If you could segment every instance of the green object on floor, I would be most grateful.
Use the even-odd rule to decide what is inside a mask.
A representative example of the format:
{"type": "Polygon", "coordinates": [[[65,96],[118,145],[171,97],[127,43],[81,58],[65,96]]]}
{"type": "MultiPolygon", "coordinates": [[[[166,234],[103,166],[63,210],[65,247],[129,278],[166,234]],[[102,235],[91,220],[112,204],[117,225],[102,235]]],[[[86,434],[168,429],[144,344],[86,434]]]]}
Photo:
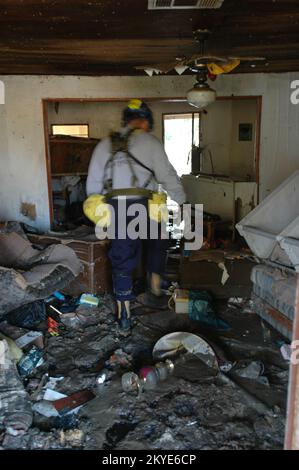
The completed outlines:
{"type": "Polygon", "coordinates": [[[220,330],[229,330],[230,326],[223,320],[217,316],[215,309],[214,309],[212,296],[206,291],[194,291],[190,290],[189,294],[188,313],[191,320],[199,321],[201,323],[207,326],[220,330]]]}
{"type": "Polygon", "coordinates": [[[99,303],[100,303],[100,299],[96,296],[92,294],[82,294],[79,301],[80,305],[82,305],[90,307],[98,307],[99,303]]]}

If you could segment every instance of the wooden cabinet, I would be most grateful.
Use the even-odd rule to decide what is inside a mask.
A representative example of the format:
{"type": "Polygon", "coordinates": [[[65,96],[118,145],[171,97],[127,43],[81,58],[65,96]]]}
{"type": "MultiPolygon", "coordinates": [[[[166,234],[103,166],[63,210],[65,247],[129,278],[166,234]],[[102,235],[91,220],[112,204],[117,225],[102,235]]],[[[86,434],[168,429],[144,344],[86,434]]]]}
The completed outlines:
{"type": "Polygon", "coordinates": [[[81,272],[77,278],[70,283],[63,291],[75,296],[85,292],[95,294],[103,294],[112,292],[112,278],[110,262],[108,255],[108,250],[111,243],[106,240],[100,241],[93,235],[87,235],[83,233],[89,229],[82,227],[76,231],[61,235],[54,233],[42,235],[28,235],[29,240],[35,245],[46,247],[53,244],[63,244],[73,249],[81,262],[82,266],[81,272]]]}
{"type": "Polygon", "coordinates": [[[97,139],[93,139],[70,137],[50,137],[50,144],[51,172],[52,176],[73,175],[87,175],[89,163],[94,149],[99,141],[97,139]]]}

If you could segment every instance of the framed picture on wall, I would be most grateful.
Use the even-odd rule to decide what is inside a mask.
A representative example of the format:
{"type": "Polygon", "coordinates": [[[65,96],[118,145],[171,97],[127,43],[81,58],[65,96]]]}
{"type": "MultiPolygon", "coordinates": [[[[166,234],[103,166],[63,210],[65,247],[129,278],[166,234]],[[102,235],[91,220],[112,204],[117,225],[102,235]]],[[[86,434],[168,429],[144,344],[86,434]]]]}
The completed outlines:
{"type": "Polygon", "coordinates": [[[240,123],[239,126],[239,141],[252,141],[253,131],[253,127],[252,123],[240,123]]]}

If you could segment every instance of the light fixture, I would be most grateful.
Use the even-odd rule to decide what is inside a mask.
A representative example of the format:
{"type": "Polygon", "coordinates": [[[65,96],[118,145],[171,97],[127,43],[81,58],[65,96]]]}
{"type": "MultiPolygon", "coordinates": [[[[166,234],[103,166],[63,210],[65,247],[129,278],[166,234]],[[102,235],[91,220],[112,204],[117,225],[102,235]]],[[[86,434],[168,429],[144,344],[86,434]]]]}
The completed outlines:
{"type": "Polygon", "coordinates": [[[197,82],[192,89],[188,91],[187,96],[187,100],[189,104],[199,109],[203,109],[212,103],[216,100],[216,91],[209,86],[207,82],[207,70],[206,66],[202,66],[202,68],[196,69],[197,73],[197,82]]]}

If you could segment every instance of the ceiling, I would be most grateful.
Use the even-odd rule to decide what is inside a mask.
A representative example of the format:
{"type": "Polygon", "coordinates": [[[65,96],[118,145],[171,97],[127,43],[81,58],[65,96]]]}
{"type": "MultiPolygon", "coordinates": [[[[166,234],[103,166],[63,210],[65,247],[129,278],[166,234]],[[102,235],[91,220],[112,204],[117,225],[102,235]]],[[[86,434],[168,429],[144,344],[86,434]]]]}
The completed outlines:
{"type": "Polygon", "coordinates": [[[299,0],[225,0],[221,8],[213,10],[147,10],[148,0],[0,0],[0,74],[55,74],[104,75],[126,75],[145,74],[135,70],[134,66],[146,64],[169,62],[178,57],[188,56],[198,52],[198,44],[194,39],[192,31],[199,28],[209,28],[212,33],[206,47],[207,52],[214,54],[247,55],[255,55],[267,57],[267,62],[252,67],[247,62],[237,68],[235,72],[272,72],[299,71],[299,0]]]}

